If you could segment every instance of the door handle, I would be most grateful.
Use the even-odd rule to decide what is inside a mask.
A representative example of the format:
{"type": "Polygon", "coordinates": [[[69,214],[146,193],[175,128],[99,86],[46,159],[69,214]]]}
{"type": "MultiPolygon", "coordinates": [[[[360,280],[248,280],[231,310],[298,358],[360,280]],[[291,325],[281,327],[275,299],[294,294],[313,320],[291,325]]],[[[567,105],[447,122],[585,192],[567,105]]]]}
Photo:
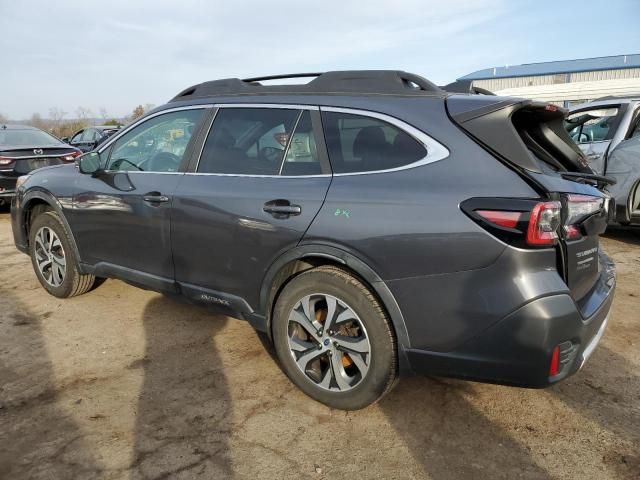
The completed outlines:
{"type": "Polygon", "coordinates": [[[143,200],[146,202],[155,203],[164,203],[170,201],[169,197],[156,192],[152,192],[143,196],[143,200]]]}
{"type": "Polygon", "coordinates": [[[263,211],[272,215],[278,218],[285,218],[292,215],[301,215],[301,206],[299,205],[292,204],[287,200],[273,200],[264,204],[263,211]]]}

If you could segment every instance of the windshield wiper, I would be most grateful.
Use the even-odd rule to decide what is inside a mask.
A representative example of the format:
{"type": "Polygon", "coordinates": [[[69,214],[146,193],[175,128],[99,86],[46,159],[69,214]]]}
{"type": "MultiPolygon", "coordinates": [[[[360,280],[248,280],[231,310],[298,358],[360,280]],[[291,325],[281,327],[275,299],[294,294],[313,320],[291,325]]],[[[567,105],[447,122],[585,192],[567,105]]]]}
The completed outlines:
{"type": "Polygon", "coordinates": [[[560,175],[567,180],[575,181],[579,183],[593,182],[598,186],[613,185],[617,183],[617,180],[613,179],[613,178],[595,174],[582,173],[574,172],[565,172],[560,175]]]}

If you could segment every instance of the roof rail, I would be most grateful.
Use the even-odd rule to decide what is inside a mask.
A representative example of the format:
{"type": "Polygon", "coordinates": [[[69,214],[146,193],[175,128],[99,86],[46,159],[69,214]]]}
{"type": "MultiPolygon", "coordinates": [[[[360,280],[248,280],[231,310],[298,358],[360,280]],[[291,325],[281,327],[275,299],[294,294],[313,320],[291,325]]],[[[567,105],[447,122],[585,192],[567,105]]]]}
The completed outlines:
{"type": "Polygon", "coordinates": [[[472,80],[458,80],[456,81],[444,86],[439,87],[447,92],[454,93],[465,93],[469,94],[490,95],[494,95],[496,94],[486,89],[480,87],[474,86],[472,80]]]}
{"type": "Polygon", "coordinates": [[[189,87],[174,97],[171,102],[218,95],[235,95],[291,93],[308,94],[385,94],[408,95],[423,95],[444,94],[442,90],[430,81],[418,75],[402,71],[388,70],[365,70],[361,71],[334,71],[322,73],[307,73],[285,74],[243,79],[232,78],[210,81],[189,87]],[[311,81],[305,84],[263,85],[260,81],[313,77],[311,81]]]}
{"type": "Polygon", "coordinates": [[[248,82],[254,82],[267,81],[281,79],[302,78],[317,77],[323,74],[321,73],[296,73],[292,74],[283,74],[275,75],[260,77],[246,78],[241,81],[248,82]]]}

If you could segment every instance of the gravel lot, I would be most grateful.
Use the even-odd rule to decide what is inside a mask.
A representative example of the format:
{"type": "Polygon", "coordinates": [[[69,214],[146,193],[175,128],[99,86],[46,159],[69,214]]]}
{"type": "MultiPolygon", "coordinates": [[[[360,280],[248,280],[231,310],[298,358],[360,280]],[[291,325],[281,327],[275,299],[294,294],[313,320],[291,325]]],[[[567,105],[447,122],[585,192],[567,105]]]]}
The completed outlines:
{"type": "Polygon", "coordinates": [[[40,288],[27,257],[13,247],[9,217],[5,209],[0,217],[0,479],[159,478],[423,478],[446,479],[475,478],[640,478],[640,232],[613,231],[602,243],[618,265],[618,289],[609,328],[599,348],[583,370],[565,382],[547,390],[530,390],[418,377],[403,380],[381,403],[359,412],[334,411],[307,398],[287,381],[261,339],[247,324],[111,280],[86,295],[61,302],[40,288]]]}

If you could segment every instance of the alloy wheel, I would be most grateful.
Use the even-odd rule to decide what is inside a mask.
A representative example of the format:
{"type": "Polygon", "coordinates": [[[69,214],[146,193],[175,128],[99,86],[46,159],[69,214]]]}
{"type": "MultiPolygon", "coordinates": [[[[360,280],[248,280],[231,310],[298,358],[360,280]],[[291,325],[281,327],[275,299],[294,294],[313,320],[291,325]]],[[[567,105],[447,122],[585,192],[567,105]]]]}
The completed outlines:
{"type": "Polygon", "coordinates": [[[61,242],[57,234],[50,227],[41,227],[36,234],[35,239],[35,253],[37,268],[41,275],[47,283],[53,287],[59,287],[64,281],[66,270],[66,262],[65,253],[61,242]]]}
{"type": "Polygon", "coordinates": [[[357,386],[366,376],[370,366],[371,356],[371,347],[364,325],[353,309],[343,301],[331,295],[318,293],[306,296],[297,302],[289,315],[288,328],[288,346],[297,366],[309,380],[321,388],[332,391],[347,391],[357,386]]]}

